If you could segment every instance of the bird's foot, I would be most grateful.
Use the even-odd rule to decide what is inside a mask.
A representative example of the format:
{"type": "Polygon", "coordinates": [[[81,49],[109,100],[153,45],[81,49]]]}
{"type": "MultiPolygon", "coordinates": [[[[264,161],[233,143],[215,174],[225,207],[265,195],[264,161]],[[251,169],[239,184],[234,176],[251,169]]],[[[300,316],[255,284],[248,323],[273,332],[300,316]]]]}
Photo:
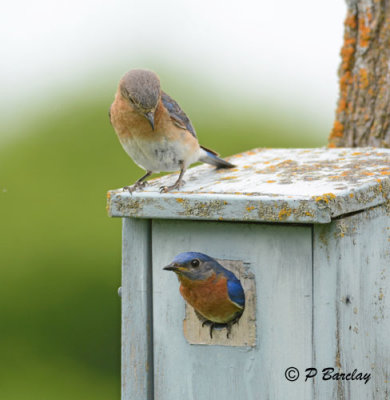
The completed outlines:
{"type": "Polygon", "coordinates": [[[206,326],[205,325],[210,327],[209,333],[210,335],[211,340],[213,337],[213,330],[216,324],[213,322],[208,320],[205,320],[204,322],[203,320],[202,327],[206,326]]]}
{"type": "Polygon", "coordinates": [[[185,183],[185,181],[181,180],[176,182],[172,185],[168,186],[161,186],[159,189],[160,193],[166,193],[171,191],[175,189],[180,189],[185,183]]]}
{"type": "Polygon", "coordinates": [[[230,336],[233,323],[227,323],[226,326],[226,337],[229,338],[230,336]]]}
{"type": "Polygon", "coordinates": [[[201,323],[202,328],[206,326],[210,327],[209,328],[209,332],[211,340],[213,337],[213,330],[216,329],[221,329],[226,328],[226,338],[230,338],[232,327],[234,324],[238,323],[242,313],[238,315],[232,320],[226,323],[219,323],[206,319],[196,310],[195,309],[195,314],[196,314],[201,323]]]}
{"type": "Polygon", "coordinates": [[[123,187],[124,192],[125,191],[127,191],[131,194],[137,190],[138,189],[142,190],[143,189],[146,187],[147,183],[146,181],[141,181],[143,182],[137,182],[134,184],[130,186],[127,186],[123,187]]]}
{"type": "Polygon", "coordinates": [[[209,334],[210,332],[210,337],[212,340],[213,336],[213,330],[216,329],[221,329],[226,328],[226,336],[229,340],[231,334],[232,328],[234,324],[238,323],[239,317],[237,317],[234,319],[226,323],[218,323],[208,320],[204,320],[204,318],[203,317],[201,321],[202,323],[202,327],[207,326],[209,326],[210,329],[209,334]]]}
{"type": "Polygon", "coordinates": [[[226,337],[229,338],[231,333],[232,327],[234,324],[238,324],[239,321],[241,317],[243,312],[239,312],[234,319],[226,323],[225,325],[227,332],[226,337]]]}
{"type": "Polygon", "coordinates": [[[214,328],[220,329],[221,328],[225,327],[225,324],[222,324],[218,323],[208,320],[203,320],[202,325],[202,327],[207,326],[209,327],[209,332],[211,340],[213,337],[213,332],[214,328]]]}
{"type": "Polygon", "coordinates": [[[213,330],[215,325],[216,324],[212,323],[210,325],[209,335],[210,333],[210,337],[212,340],[213,336],[213,330]]]}

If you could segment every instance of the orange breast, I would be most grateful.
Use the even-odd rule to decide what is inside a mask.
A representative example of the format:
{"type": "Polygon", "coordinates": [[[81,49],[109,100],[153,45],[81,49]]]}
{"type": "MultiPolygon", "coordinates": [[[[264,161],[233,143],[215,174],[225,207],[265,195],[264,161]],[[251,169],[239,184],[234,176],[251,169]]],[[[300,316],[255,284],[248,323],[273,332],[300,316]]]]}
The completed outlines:
{"type": "Polygon", "coordinates": [[[208,320],[219,323],[226,323],[233,319],[237,312],[242,310],[239,306],[235,304],[229,299],[227,285],[227,279],[221,274],[217,275],[216,274],[205,280],[193,281],[181,275],[179,278],[181,282],[180,291],[184,299],[202,315],[208,320]]]}
{"type": "Polygon", "coordinates": [[[111,108],[111,121],[113,126],[119,137],[139,137],[145,140],[151,140],[155,141],[160,139],[167,140],[184,140],[195,149],[199,147],[197,139],[193,137],[190,133],[185,130],[180,128],[174,124],[168,112],[160,101],[155,112],[155,129],[153,130],[145,117],[134,110],[128,102],[117,92],[111,108]]]}
{"type": "Polygon", "coordinates": [[[117,93],[114,101],[112,105],[110,110],[111,116],[111,121],[114,128],[119,138],[131,138],[140,131],[151,131],[150,125],[146,119],[142,116],[134,111],[125,99],[118,93],[117,93]]]}

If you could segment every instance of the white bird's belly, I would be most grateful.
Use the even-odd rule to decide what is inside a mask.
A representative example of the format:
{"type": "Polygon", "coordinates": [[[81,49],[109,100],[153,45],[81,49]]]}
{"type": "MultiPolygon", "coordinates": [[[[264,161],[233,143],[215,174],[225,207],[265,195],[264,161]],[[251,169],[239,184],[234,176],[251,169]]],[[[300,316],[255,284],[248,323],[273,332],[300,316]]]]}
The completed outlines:
{"type": "Polygon", "coordinates": [[[187,167],[194,162],[198,161],[200,148],[194,152],[192,149],[178,141],[168,141],[165,139],[158,141],[143,140],[138,138],[119,138],[124,149],[137,165],[148,171],[157,172],[168,172],[180,170],[183,164],[187,167]]]}

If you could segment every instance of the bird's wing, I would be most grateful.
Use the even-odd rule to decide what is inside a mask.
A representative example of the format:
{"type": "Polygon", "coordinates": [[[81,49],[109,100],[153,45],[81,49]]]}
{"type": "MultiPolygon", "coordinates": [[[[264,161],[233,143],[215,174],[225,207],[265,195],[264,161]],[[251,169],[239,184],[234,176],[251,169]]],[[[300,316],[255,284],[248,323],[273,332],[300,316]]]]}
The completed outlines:
{"type": "Polygon", "coordinates": [[[194,127],[192,125],[190,120],[175,100],[170,97],[169,95],[162,91],[161,94],[161,99],[164,106],[168,111],[171,118],[176,125],[181,128],[188,130],[196,139],[197,137],[194,127]]]}
{"type": "Polygon", "coordinates": [[[227,283],[228,295],[231,301],[235,303],[240,307],[244,307],[245,303],[245,295],[243,289],[239,280],[237,279],[228,279],[227,283]]]}

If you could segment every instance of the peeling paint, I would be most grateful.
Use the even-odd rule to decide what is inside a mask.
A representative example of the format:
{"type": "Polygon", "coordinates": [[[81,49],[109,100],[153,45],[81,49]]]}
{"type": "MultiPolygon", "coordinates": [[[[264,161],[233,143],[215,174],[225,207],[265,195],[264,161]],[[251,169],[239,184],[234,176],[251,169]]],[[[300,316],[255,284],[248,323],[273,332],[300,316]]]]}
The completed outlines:
{"type": "Polygon", "coordinates": [[[208,202],[201,202],[197,201],[193,204],[187,200],[183,200],[182,204],[183,210],[178,212],[180,215],[184,215],[188,217],[195,216],[205,217],[209,217],[215,213],[221,212],[225,205],[226,205],[224,201],[220,200],[215,200],[208,202]]]}
{"type": "Polygon", "coordinates": [[[148,181],[149,185],[143,190],[131,194],[121,189],[110,191],[107,196],[108,211],[111,216],[149,218],[217,219],[277,222],[328,223],[332,218],[385,203],[390,192],[390,150],[373,148],[335,149],[320,148],[316,149],[256,149],[231,157],[236,165],[234,176],[231,169],[215,170],[209,166],[203,165],[187,170],[185,177],[186,183],[180,190],[160,195],[159,187],[169,185],[176,179],[173,174],[148,181]]]}
{"type": "Polygon", "coordinates": [[[356,232],[357,228],[357,227],[352,224],[354,223],[348,222],[344,219],[340,219],[342,220],[337,220],[336,223],[335,227],[336,229],[334,235],[337,239],[337,237],[343,238],[345,236],[351,236],[356,232]]]}

